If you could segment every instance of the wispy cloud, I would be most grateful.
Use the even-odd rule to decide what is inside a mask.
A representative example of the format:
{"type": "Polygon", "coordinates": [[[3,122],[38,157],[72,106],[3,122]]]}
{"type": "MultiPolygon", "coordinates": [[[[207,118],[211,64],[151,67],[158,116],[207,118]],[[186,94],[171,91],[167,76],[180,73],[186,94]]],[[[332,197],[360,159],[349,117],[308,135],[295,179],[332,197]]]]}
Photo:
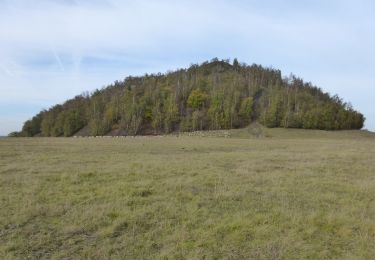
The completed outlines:
{"type": "Polygon", "coordinates": [[[15,76],[14,73],[5,66],[1,64],[0,63],[0,67],[5,73],[6,74],[11,77],[14,77],[15,76]]]}
{"type": "MultiPolygon", "coordinates": [[[[26,104],[42,104],[36,109],[25,109],[25,115],[32,116],[37,110],[64,100],[86,90],[93,90],[128,75],[155,72],[186,66],[193,62],[200,62],[213,57],[230,58],[236,57],[249,63],[255,62],[282,69],[285,74],[293,72],[333,93],[337,93],[367,115],[367,127],[375,130],[375,118],[369,114],[374,108],[368,97],[374,96],[375,44],[375,19],[373,15],[375,4],[371,1],[293,1],[245,1],[241,0],[227,1],[219,0],[183,1],[161,0],[152,1],[88,0],[29,0],[9,0],[0,2],[0,91],[0,103],[6,103],[9,111],[26,104]],[[17,66],[11,65],[10,60],[17,66]]],[[[11,129],[1,127],[0,135],[11,129]]],[[[19,117],[19,127],[26,117],[19,117]]]]}
{"type": "Polygon", "coordinates": [[[54,48],[52,46],[51,50],[53,54],[54,58],[55,56],[56,61],[59,66],[61,70],[61,71],[65,71],[64,65],[63,64],[58,54],[54,48]]]}

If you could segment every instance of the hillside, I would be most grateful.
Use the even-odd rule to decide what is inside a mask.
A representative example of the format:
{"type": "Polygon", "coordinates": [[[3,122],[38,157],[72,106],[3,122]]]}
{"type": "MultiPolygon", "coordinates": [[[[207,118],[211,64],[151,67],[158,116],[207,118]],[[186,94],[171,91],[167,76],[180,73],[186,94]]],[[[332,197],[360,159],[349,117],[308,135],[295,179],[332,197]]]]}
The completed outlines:
{"type": "Polygon", "coordinates": [[[276,127],[332,130],[347,129],[362,129],[365,117],[337,96],[331,96],[320,89],[294,76],[283,77],[279,70],[241,63],[235,59],[232,64],[227,60],[214,59],[199,65],[192,65],[187,69],[181,69],[163,74],[145,75],[141,77],[130,77],[90,94],[83,94],[58,105],[42,111],[31,119],[25,122],[21,132],[9,134],[13,136],[62,136],[85,135],[116,135],[161,134],[179,131],[211,130],[241,128],[255,121],[271,128],[276,127]]]}

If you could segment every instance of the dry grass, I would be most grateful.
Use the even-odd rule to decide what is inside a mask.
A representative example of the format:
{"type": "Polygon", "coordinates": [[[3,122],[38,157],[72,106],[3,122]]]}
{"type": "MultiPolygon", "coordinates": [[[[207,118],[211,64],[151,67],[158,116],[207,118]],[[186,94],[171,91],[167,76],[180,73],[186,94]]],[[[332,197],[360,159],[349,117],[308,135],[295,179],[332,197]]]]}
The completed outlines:
{"type": "Polygon", "coordinates": [[[336,258],[349,259],[369,259],[375,255],[375,140],[374,134],[358,131],[332,132],[274,129],[262,130],[264,134],[254,136],[251,130],[231,130],[231,138],[203,137],[78,138],[46,138],[0,139],[0,258],[62,258],[66,259],[89,258],[111,258],[148,259],[152,258],[195,259],[199,258],[308,259],[336,258]]]}

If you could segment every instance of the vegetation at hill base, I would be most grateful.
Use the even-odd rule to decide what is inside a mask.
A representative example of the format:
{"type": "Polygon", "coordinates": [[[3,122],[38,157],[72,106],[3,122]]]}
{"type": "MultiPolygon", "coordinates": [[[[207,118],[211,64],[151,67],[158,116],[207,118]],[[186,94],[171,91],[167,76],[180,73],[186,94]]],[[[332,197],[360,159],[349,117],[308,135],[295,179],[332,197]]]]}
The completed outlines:
{"type": "Polygon", "coordinates": [[[150,136],[95,138],[0,138],[0,259],[373,259],[375,252],[375,134],[367,131],[330,131],[255,127],[250,128],[183,133],[183,136],[150,136]]]}
{"type": "Polygon", "coordinates": [[[365,119],[363,115],[355,110],[336,95],[332,97],[327,93],[295,76],[283,77],[279,70],[241,63],[236,59],[231,63],[227,60],[214,59],[209,62],[191,65],[188,69],[181,69],[163,74],[155,74],[126,78],[102,89],[80,95],[63,103],[42,111],[31,119],[25,122],[21,132],[14,132],[9,136],[30,136],[115,135],[159,134],[180,131],[213,130],[239,128],[256,121],[268,127],[275,127],[331,130],[346,129],[362,129],[365,119]]]}

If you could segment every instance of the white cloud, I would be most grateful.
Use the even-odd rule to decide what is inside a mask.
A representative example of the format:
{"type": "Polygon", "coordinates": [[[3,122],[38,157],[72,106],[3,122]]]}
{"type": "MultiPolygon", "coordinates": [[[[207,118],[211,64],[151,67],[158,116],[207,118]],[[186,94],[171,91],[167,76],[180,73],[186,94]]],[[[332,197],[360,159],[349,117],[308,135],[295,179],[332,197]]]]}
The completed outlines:
{"type": "MultiPolygon", "coordinates": [[[[293,1],[195,1],[176,1],[168,0],[146,1],[122,1],[118,0],[100,1],[59,0],[51,1],[44,0],[36,1],[9,0],[0,2],[0,87],[0,103],[7,104],[10,111],[15,107],[24,104],[38,104],[42,107],[60,102],[85,90],[92,90],[129,75],[161,71],[182,67],[217,56],[223,58],[237,57],[242,61],[280,68],[286,74],[293,72],[314,83],[321,83],[323,88],[327,91],[356,99],[353,103],[369,115],[373,104],[363,105],[369,99],[364,97],[374,96],[374,84],[375,34],[373,13],[375,5],[368,1],[305,1],[301,3],[293,1]],[[361,97],[355,89],[352,85],[361,84],[361,97]]],[[[375,130],[375,118],[368,116],[369,128],[375,130]]],[[[30,111],[30,117],[36,111],[30,111]]],[[[25,118],[18,117],[20,122],[25,118]]]]}

